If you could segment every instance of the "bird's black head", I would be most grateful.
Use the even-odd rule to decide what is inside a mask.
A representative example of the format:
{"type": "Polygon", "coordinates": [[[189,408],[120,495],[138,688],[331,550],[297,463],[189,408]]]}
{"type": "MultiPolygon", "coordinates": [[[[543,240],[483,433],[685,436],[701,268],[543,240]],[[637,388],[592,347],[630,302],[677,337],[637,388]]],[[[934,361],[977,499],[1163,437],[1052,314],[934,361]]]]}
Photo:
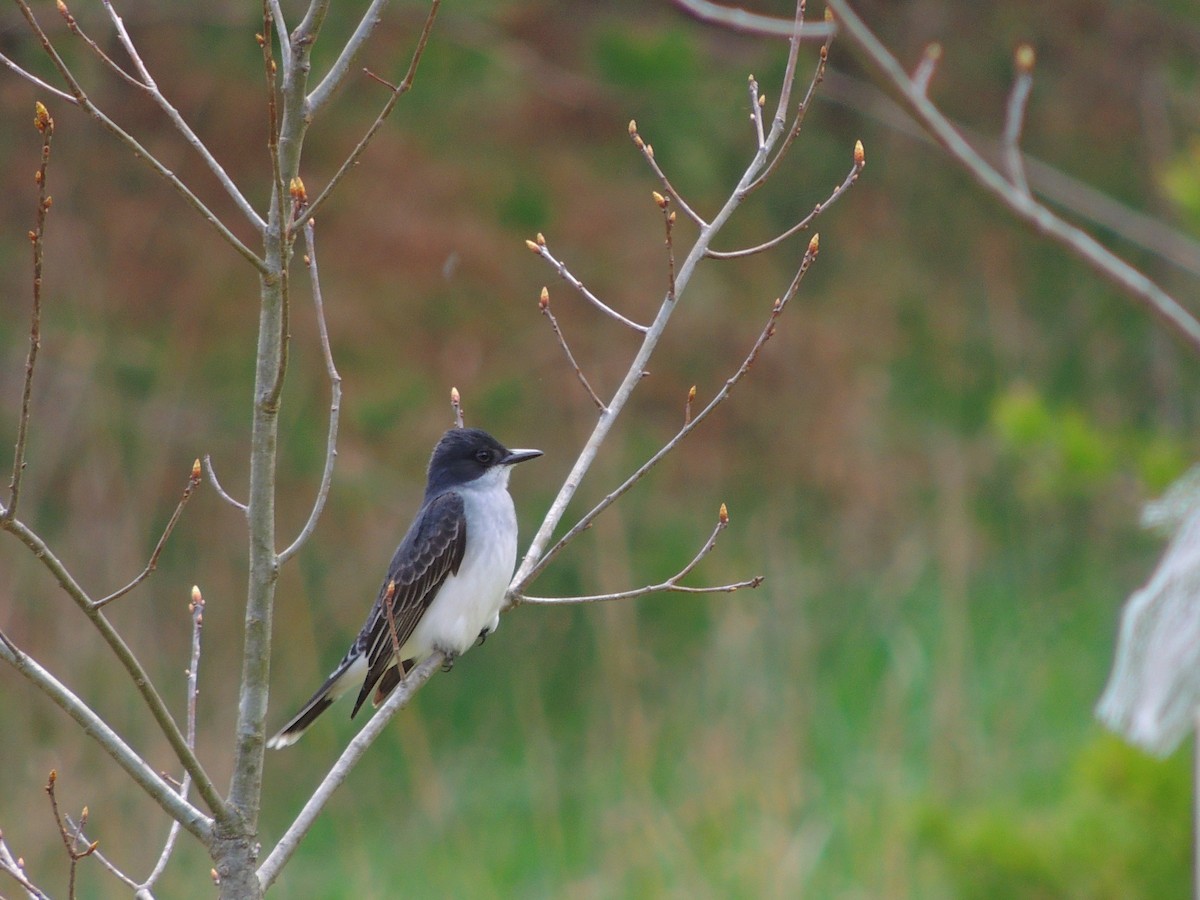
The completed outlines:
{"type": "Polygon", "coordinates": [[[428,468],[427,496],[455,487],[468,484],[495,470],[505,471],[502,484],[507,482],[506,474],[509,466],[543,455],[540,450],[509,450],[487,432],[473,428],[455,428],[446,432],[435,447],[428,468]]]}

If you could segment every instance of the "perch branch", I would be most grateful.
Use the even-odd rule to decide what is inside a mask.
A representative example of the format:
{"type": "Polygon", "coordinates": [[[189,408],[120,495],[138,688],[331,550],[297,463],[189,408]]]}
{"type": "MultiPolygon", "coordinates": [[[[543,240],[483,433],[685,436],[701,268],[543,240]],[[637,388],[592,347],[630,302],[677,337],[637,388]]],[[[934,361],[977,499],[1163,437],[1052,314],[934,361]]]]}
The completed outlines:
{"type": "Polygon", "coordinates": [[[296,818],[258,869],[258,876],[264,890],[270,887],[312,826],[316,818],[336,790],[345,780],[371,744],[383,730],[394,715],[407,705],[411,698],[437,670],[444,661],[443,654],[435,651],[431,656],[409,671],[381,706],[352,740],[310,797],[296,818]]]}

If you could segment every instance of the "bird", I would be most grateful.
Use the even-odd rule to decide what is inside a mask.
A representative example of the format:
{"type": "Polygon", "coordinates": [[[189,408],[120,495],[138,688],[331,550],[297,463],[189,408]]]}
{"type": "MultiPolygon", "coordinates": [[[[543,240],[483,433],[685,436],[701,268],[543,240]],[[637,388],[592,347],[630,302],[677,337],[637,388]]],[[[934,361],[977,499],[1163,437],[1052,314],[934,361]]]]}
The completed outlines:
{"type": "Polygon", "coordinates": [[[396,550],[365,624],[338,665],[303,707],[267,743],[267,748],[280,749],[296,742],[320,714],[361,681],[361,687],[351,713],[353,719],[373,689],[376,708],[416,664],[440,651],[448,669],[457,657],[495,631],[516,560],[517,521],[508,483],[513,466],[544,455],[539,449],[510,450],[484,430],[459,427],[447,431],[435,446],[427,470],[427,484],[421,507],[396,550]]]}

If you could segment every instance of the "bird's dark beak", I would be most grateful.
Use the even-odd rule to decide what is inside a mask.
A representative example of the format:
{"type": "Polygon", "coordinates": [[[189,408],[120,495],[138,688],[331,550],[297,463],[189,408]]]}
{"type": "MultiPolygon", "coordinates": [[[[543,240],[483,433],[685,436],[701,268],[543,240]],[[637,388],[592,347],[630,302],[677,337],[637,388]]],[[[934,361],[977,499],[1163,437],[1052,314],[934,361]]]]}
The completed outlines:
{"type": "Polygon", "coordinates": [[[537,458],[543,455],[543,451],[532,449],[518,449],[514,450],[510,450],[507,456],[500,462],[504,465],[512,465],[537,458]]]}

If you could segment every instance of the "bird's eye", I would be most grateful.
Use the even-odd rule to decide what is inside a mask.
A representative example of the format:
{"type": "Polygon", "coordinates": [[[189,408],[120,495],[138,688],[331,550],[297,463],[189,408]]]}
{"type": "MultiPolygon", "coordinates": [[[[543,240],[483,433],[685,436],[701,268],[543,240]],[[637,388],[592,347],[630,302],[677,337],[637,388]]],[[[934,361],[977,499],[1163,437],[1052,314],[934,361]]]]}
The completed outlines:
{"type": "Polygon", "coordinates": [[[475,457],[478,462],[482,464],[488,464],[492,462],[493,458],[493,454],[491,450],[487,449],[481,449],[476,452],[475,457]]]}

